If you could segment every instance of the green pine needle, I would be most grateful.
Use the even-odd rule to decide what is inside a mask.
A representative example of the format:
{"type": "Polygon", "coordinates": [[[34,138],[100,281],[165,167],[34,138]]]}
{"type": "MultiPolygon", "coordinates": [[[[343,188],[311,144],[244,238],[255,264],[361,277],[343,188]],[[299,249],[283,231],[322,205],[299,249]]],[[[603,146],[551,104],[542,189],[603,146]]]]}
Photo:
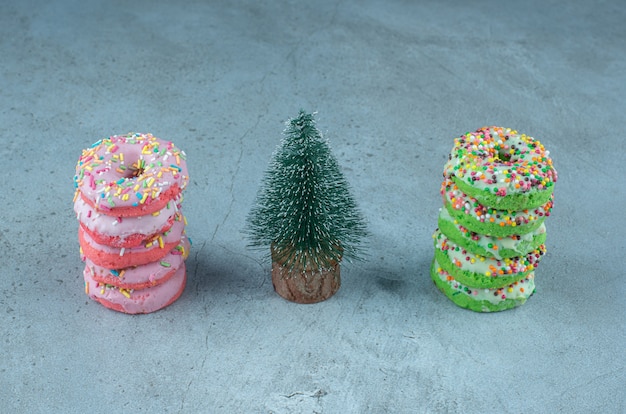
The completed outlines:
{"type": "Polygon", "coordinates": [[[248,216],[247,230],[253,247],[271,246],[273,258],[283,265],[307,267],[318,270],[331,268],[344,257],[356,260],[362,259],[360,241],[367,233],[365,223],[350,193],[350,189],[328,144],[316,127],[313,115],[301,110],[296,118],[289,120],[282,140],[274,154],[264,177],[255,205],[248,216]]]}

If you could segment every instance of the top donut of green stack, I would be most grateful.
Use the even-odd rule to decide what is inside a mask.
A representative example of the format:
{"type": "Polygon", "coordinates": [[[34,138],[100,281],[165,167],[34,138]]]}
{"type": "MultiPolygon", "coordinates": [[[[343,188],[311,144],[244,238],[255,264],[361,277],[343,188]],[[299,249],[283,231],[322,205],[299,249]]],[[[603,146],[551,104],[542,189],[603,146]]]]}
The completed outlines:
{"type": "Polygon", "coordinates": [[[465,134],[455,139],[454,146],[444,167],[444,176],[453,180],[460,190],[476,199],[480,204],[503,210],[522,210],[537,207],[547,202],[551,196],[558,176],[548,152],[538,140],[509,128],[491,126],[481,128],[474,132],[465,134]]]}

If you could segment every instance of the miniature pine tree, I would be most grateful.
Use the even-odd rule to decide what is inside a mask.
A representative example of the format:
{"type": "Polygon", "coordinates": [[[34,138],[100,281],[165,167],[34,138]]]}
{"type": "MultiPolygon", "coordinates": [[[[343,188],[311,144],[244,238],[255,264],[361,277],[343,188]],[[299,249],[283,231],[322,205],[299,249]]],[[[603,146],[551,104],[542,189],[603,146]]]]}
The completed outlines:
{"type": "Polygon", "coordinates": [[[361,259],[359,244],[366,231],[365,223],[350,192],[349,187],[327,142],[316,127],[313,115],[300,111],[297,117],[288,121],[281,143],[275,152],[264,177],[256,202],[248,217],[248,231],[252,240],[252,246],[271,246],[272,256],[284,266],[293,267],[297,265],[304,269],[308,266],[315,271],[332,267],[333,263],[339,263],[343,257],[361,259]]]}

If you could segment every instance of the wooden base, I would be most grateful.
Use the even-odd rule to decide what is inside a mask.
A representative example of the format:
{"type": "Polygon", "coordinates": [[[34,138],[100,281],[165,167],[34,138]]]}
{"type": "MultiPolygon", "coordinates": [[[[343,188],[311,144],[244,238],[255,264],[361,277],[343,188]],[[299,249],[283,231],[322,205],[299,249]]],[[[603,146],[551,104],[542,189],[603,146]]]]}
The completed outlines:
{"type": "Polygon", "coordinates": [[[282,297],[293,302],[303,304],[309,304],[323,301],[334,295],[340,289],[340,264],[336,262],[333,268],[319,271],[303,270],[297,266],[292,269],[283,266],[274,261],[272,263],[272,280],[275,291],[282,297]]]}

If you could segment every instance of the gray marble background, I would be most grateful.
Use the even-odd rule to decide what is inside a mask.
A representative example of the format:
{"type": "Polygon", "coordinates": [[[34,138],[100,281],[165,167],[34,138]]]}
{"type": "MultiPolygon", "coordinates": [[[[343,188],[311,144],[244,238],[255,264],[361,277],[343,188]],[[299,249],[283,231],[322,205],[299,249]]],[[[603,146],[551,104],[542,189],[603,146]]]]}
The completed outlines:
{"type": "Polygon", "coordinates": [[[0,271],[0,403],[3,412],[20,413],[607,413],[625,412],[625,207],[626,8],[622,2],[496,1],[283,1],[27,1],[0,4],[0,153],[5,178],[0,181],[0,241],[5,262],[0,271]],[[429,278],[442,168],[455,136],[490,124],[511,127],[538,138],[550,151],[559,174],[555,207],[548,221],[548,252],[537,271],[537,292],[522,308],[497,314],[478,314],[458,308],[438,292],[429,278]],[[165,311],[134,317],[107,310],[85,296],[72,202],[74,166],[82,149],[104,136],[131,131],[149,132],[172,141],[187,152],[191,179],[183,207],[194,246],[188,262],[188,285],[182,297],[165,311]],[[273,293],[268,263],[260,252],[249,250],[242,229],[271,154],[280,139],[284,121],[301,109],[318,112],[318,125],[329,140],[369,225],[368,261],[342,266],[343,288],[331,300],[315,305],[294,305],[273,293]]]}

